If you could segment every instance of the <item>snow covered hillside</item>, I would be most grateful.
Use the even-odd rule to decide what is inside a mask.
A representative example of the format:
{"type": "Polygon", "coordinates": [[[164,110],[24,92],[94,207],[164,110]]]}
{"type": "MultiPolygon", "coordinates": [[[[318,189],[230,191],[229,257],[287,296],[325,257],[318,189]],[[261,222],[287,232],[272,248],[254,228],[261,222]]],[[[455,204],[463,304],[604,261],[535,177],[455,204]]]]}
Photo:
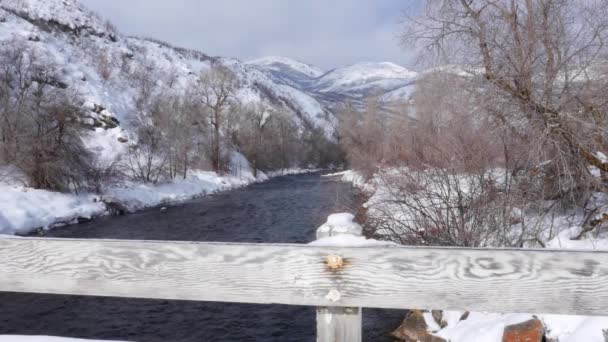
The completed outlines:
{"type": "MultiPolygon", "coordinates": [[[[165,43],[148,39],[123,36],[110,24],[98,17],[76,1],[58,0],[0,0],[0,41],[5,44],[25,43],[30,48],[62,68],[63,76],[62,82],[68,86],[78,88],[87,103],[100,106],[106,110],[101,113],[112,116],[120,121],[128,136],[128,123],[132,119],[137,78],[125,71],[129,65],[138,65],[146,67],[161,86],[168,88],[186,87],[215,61],[227,66],[237,74],[241,85],[238,96],[241,103],[279,103],[301,125],[311,125],[331,129],[334,120],[332,114],[307,94],[283,84],[277,84],[263,73],[237,60],[210,57],[201,52],[177,48],[165,43]]],[[[114,140],[109,145],[116,145],[114,140]]]]}
{"type": "Polygon", "coordinates": [[[346,94],[356,98],[362,98],[370,96],[378,96],[413,83],[417,77],[417,73],[396,64],[388,62],[381,63],[360,63],[330,71],[317,80],[314,86],[314,90],[321,93],[337,93],[346,94]]]}
{"type": "Polygon", "coordinates": [[[281,57],[270,57],[248,62],[246,63],[261,71],[276,82],[294,87],[307,93],[321,102],[331,106],[337,102],[350,101],[357,103],[371,96],[378,97],[389,102],[408,99],[419,74],[393,63],[388,62],[374,63],[360,63],[340,68],[334,69],[324,73],[320,69],[304,63],[281,57]]]}
{"type": "Polygon", "coordinates": [[[246,64],[255,68],[263,72],[277,83],[289,85],[299,88],[310,86],[314,81],[317,78],[324,74],[324,71],[314,66],[284,57],[272,56],[262,58],[246,62],[246,64]]]}
{"type": "MultiPolygon", "coordinates": [[[[4,51],[14,50],[41,65],[53,68],[52,86],[72,92],[85,110],[79,120],[87,129],[82,138],[87,149],[91,150],[100,164],[110,164],[128,151],[131,143],[138,140],[136,122],[141,119],[137,101],[142,92],[150,92],[152,97],[170,93],[188,94],[189,88],[198,81],[201,74],[219,64],[229,69],[236,75],[238,86],[235,96],[240,105],[261,104],[279,109],[296,127],[322,130],[328,139],[333,139],[336,119],[326,106],[308,94],[285,83],[279,83],[257,68],[234,59],[208,56],[202,52],[184,49],[153,39],[124,36],[112,25],[74,0],[0,0],[0,45],[4,51]]],[[[21,174],[8,167],[0,165],[0,234],[22,233],[39,228],[49,228],[57,225],[71,223],[105,214],[101,196],[89,194],[72,195],[33,189],[25,185],[21,174]]],[[[121,202],[129,211],[190,198],[249,184],[267,177],[262,173],[254,173],[245,157],[237,151],[225,151],[230,165],[234,166],[229,174],[222,176],[207,171],[191,170],[184,179],[156,186],[128,181],[118,184],[104,184],[104,197],[121,202]]],[[[302,69],[303,75],[318,76],[323,72],[307,66],[295,66],[302,69]]]]}

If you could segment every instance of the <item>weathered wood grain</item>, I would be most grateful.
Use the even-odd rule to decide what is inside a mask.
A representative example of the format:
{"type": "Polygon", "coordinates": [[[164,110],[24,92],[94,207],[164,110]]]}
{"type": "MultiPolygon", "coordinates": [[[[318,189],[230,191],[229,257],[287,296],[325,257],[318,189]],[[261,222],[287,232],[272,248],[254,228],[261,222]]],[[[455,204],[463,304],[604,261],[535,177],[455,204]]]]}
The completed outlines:
{"type": "MultiPolygon", "coordinates": [[[[317,333],[317,342],[362,342],[362,312],[361,308],[331,307],[321,307],[316,309],[317,333]]],[[[351,220],[350,227],[341,227],[337,230],[329,222],[319,228],[316,234],[317,239],[321,239],[341,235],[345,235],[362,236],[362,228],[351,220]]],[[[333,272],[339,272],[341,268],[346,266],[340,255],[333,255],[333,259],[327,259],[326,263],[333,272]]],[[[336,299],[341,295],[338,289],[340,286],[340,279],[336,279],[335,288],[327,297],[336,299]]]]}
{"type": "Polygon", "coordinates": [[[362,342],[362,313],[360,308],[323,307],[317,309],[317,342],[362,342]]]}
{"type": "Polygon", "coordinates": [[[523,312],[592,315],[608,315],[608,253],[540,250],[482,250],[427,248],[339,248],[286,245],[261,245],[45,239],[23,238],[19,239],[0,239],[0,291],[66,294],[227,302],[268,303],[319,306],[438,309],[501,312],[523,312]],[[345,267],[337,271],[329,271],[323,261],[330,254],[341,255],[345,261],[345,267]],[[327,294],[332,290],[340,292],[339,300],[333,302],[327,294]]]}

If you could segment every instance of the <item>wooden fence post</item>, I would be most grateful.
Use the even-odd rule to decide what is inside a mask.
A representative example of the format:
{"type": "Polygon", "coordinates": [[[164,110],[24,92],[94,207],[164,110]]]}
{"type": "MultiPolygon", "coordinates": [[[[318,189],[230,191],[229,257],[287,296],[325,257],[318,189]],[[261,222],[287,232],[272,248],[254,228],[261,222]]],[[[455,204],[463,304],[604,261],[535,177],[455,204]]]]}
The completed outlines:
{"type": "MultiPolygon", "coordinates": [[[[317,307],[317,342],[362,342],[362,312],[361,308],[328,307],[317,307]]],[[[317,239],[319,239],[341,235],[347,235],[362,236],[362,228],[358,224],[354,222],[354,216],[350,214],[335,214],[329,216],[328,221],[317,230],[317,239]]],[[[337,263],[336,267],[341,266],[341,256],[333,255],[327,255],[328,267],[332,267],[331,263],[337,263]]],[[[337,287],[328,293],[328,297],[335,297],[337,301],[340,295],[339,293],[340,289],[337,287]]]]}

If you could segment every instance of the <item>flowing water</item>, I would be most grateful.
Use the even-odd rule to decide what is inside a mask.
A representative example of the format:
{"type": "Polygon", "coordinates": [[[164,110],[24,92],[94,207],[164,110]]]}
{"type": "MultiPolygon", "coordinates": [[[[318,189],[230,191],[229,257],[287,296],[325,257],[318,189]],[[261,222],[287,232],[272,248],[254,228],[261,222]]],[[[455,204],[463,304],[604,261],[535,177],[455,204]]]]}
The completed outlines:
{"type": "MultiPolygon", "coordinates": [[[[193,302],[26,294],[0,293],[0,334],[44,335],[148,342],[159,341],[262,341],[315,341],[315,309],[310,307],[193,302]]],[[[96,238],[153,240],[267,243],[306,243],[314,240],[316,228],[323,224],[329,214],[345,210],[344,205],[353,201],[354,191],[350,185],[314,174],[280,177],[264,183],[195,200],[162,210],[158,208],[119,217],[108,217],[91,222],[52,230],[47,236],[63,238],[96,238]]],[[[364,309],[363,328],[365,341],[391,341],[389,332],[398,326],[404,315],[403,311],[364,309]]]]}

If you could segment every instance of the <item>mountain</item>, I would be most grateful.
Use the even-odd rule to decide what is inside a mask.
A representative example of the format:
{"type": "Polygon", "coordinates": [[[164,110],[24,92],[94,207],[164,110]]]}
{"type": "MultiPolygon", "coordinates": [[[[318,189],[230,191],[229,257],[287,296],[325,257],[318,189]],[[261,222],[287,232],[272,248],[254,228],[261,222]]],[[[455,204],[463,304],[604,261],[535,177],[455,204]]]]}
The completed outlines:
{"type": "Polygon", "coordinates": [[[285,57],[271,56],[273,57],[266,57],[247,62],[245,63],[263,72],[270,78],[277,83],[293,86],[297,88],[305,88],[311,84],[315,79],[323,75],[324,71],[317,67],[285,57]]]}
{"type": "Polygon", "coordinates": [[[308,94],[331,108],[337,103],[347,101],[358,103],[371,96],[378,97],[387,101],[396,101],[408,98],[419,74],[393,63],[387,62],[374,63],[370,62],[356,64],[324,72],[319,68],[297,61],[283,57],[268,57],[245,63],[262,72],[276,83],[290,86],[308,94]]]}
{"type": "Polygon", "coordinates": [[[388,62],[382,62],[380,63],[360,63],[341,68],[335,69],[325,74],[316,80],[313,87],[314,91],[321,93],[337,93],[349,95],[355,98],[361,98],[371,96],[380,96],[386,93],[413,83],[417,77],[417,73],[396,64],[388,62]]]}
{"type": "Polygon", "coordinates": [[[90,111],[83,121],[105,129],[96,129],[87,142],[92,149],[109,158],[125,150],[124,141],[136,139],[132,124],[137,116],[136,99],[142,83],[148,82],[159,88],[158,94],[173,91],[186,91],[212,63],[219,63],[229,68],[237,75],[240,85],[237,96],[241,103],[265,103],[281,107],[298,126],[321,128],[329,138],[333,137],[337,121],[331,109],[338,103],[345,101],[361,102],[368,96],[386,96],[390,101],[403,95],[397,90],[412,86],[417,74],[393,63],[361,63],[325,72],[320,68],[284,57],[268,57],[246,62],[231,58],[211,57],[202,52],[175,47],[168,43],[152,39],[124,36],[111,25],[75,0],[0,0],[0,42],[3,47],[21,47],[46,64],[53,64],[59,70],[57,83],[77,91],[84,104],[90,111]]]}

